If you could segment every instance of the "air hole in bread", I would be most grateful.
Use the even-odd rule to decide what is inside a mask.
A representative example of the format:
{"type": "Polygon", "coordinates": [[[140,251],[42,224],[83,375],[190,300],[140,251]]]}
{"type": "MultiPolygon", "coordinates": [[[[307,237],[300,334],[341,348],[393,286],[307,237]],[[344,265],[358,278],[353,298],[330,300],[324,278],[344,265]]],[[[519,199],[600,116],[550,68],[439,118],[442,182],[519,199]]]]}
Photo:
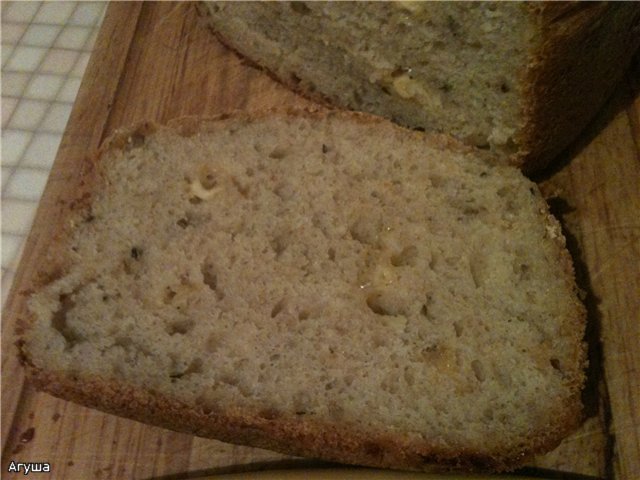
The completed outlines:
{"type": "Polygon", "coordinates": [[[177,294],[176,290],[175,292],[171,287],[166,287],[166,288],[163,295],[163,303],[166,304],[170,304],[173,300],[177,294]]]}
{"type": "Polygon", "coordinates": [[[424,347],[420,352],[422,357],[424,361],[430,363],[434,363],[440,361],[444,355],[444,350],[439,344],[435,343],[431,343],[424,347]]]}
{"type": "Polygon", "coordinates": [[[486,378],[483,364],[478,360],[476,359],[471,362],[471,367],[476,378],[479,382],[483,382],[486,378]]]}
{"type": "Polygon", "coordinates": [[[171,381],[177,380],[183,378],[188,375],[194,374],[198,374],[202,373],[202,367],[203,363],[200,358],[193,359],[185,370],[181,372],[177,372],[170,375],[171,381]]]}
{"type": "Polygon", "coordinates": [[[61,334],[67,343],[67,348],[71,348],[77,343],[84,339],[81,335],[68,325],[67,318],[68,312],[76,305],[70,297],[70,295],[62,294],[59,299],[59,307],[52,316],[51,322],[51,326],[61,334]]]}
{"type": "Polygon", "coordinates": [[[194,328],[195,324],[194,320],[190,319],[182,319],[178,320],[174,320],[167,325],[167,333],[172,336],[177,334],[181,335],[185,335],[189,333],[194,328]]]}
{"type": "Polygon", "coordinates": [[[133,343],[132,339],[129,337],[123,336],[119,336],[115,338],[113,346],[118,346],[126,349],[126,348],[130,347],[133,343]]]}
{"type": "Polygon", "coordinates": [[[198,180],[201,186],[206,190],[210,190],[214,188],[218,185],[218,179],[216,173],[206,168],[202,168],[198,177],[198,180]]]}
{"type": "Polygon", "coordinates": [[[289,4],[289,5],[292,11],[299,14],[304,15],[309,14],[312,10],[307,6],[305,2],[298,1],[294,1],[289,4]]]}
{"type": "Polygon", "coordinates": [[[405,314],[405,306],[396,298],[391,293],[385,292],[375,292],[368,295],[366,299],[366,303],[370,310],[377,315],[386,316],[397,316],[405,314]]]}
{"type": "Polygon", "coordinates": [[[298,313],[298,319],[301,320],[306,320],[310,318],[310,313],[308,310],[304,309],[298,313]]]}
{"type": "Polygon", "coordinates": [[[404,378],[405,383],[410,386],[414,386],[415,378],[413,373],[409,368],[405,368],[403,376],[404,378]]]}
{"type": "Polygon", "coordinates": [[[363,244],[373,245],[377,243],[381,226],[381,222],[377,220],[363,217],[360,217],[353,223],[349,229],[349,231],[353,239],[363,244]]]}
{"type": "Polygon", "coordinates": [[[556,370],[561,372],[562,370],[560,360],[557,358],[551,358],[550,361],[551,366],[556,370]]]}
{"type": "Polygon", "coordinates": [[[454,267],[458,264],[459,260],[459,258],[457,257],[446,257],[444,260],[446,265],[450,267],[454,267]]]}
{"type": "Polygon", "coordinates": [[[248,198],[250,187],[249,185],[243,185],[236,177],[232,177],[231,179],[234,186],[240,195],[244,198],[248,198]]]}
{"type": "Polygon", "coordinates": [[[463,208],[462,213],[467,217],[472,217],[477,215],[480,213],[480,209],[476,207],[471,206],[467,206],[463,208]]]}
{"type": "Polygon", "coordinates": [[[184,229],[188,227],[186,226],[189,226],[189,220],[186,218],[180,218],[176,223],[178,226],[184,229]]]}
{"type": "Polygon", "coordinates": [[[278,353],[273,353],[275,354],[270,355],[269,359],[271,362],[275,362],[279,360],[281,357],[282,356],[278,353]]]}
{"type": "Polygon", "coordinates": [[[210,289],[215,291],[217,288],[217,275],[213,269],[212,265],[208,264],[205,264],[202,269],[203,281],[210,289]]]}
{"type": "Polygon", "coordinates": [[[372,312],[378,315],[390,315],[391,313],[386,309],[381,300],[381,296],[380,292],[375,294],[372,294],[367,297],[366,302],[367,305],[372,312]]]}
{"type": "Polygon", "coordinates": [[[222,300],[224,297],[224,293],[219,289],[218,280],[218,276],[214,265],[208,261],[203,263],[201,267],[201,271],[203,278],[203,282],[211,291],[215,292],[217,300],[222,300]]]}
{"type": "Polygon", "coordinates": [[[456,337],[461,337],[463,333],[464,328],[462,323],[455,321],[457,322],[453,322],[453,325],[456,337]]]}
{"type": "Polygon", "coordinates": [[[277,146],[270,152],[268,156],[273,159],[282,159],[286,157],[288,153],[286,149],[285,148],[281,146],[277,146]]]}
{"type": "Polygon", "coordinates": [[[126,275],[133,275],[137,268],[137,263],[142,255],[142,250],[137,247],[132,247],[129,252],[128,258],[123,259],[123,269],[126,275]]]}
{"type": "Polygon", "coordinates": [[[398,253],[391,256],[390,260],[392,265],[396,267],[407,266],[411,266],[415,264],[416,259],[418,255],[418,251],[417,247],[412,245],[404,248],[398,253]]]}
{"type": "Polygon", "coordinates": [[[288,239],[287,241],[288,236],[284,234],[276,236],[270,240],[270,245],[275,254],[276,259],[280,257],[286,249],[288,245],[288,239]]]}
{"type": "Polygon", "coordinates": [[[494,419],[494,413],[492,408],[485,408],[483,412],[483,416],[486,420],[490,421],[494,419]]]}
{"type": "Polygon", "coordinates": [[[531,272],[530,271],[530,266],[527,264],[516,262],[513,266],[513,270],[517,277],[518,283],[528,280],[530,277],[531,272]]]}
{"type": "Polygon", "coordinates": [[[286,303],[285,299],[283,298],[276,303],[272,309],[270,314],[271,318],[275,318],[276,316],[282,312],[285,307],[286,303]]]}
{"type": "Polygon", "coordinates": [[[250,178],[254,176],[255,174],[255,173],[253,169],[254,168],[248,167],[245,170],[245,172],[246,176],[250,178]]]}
{"type": "Polygon", "coordinates": [[[484,285],[486,280],[487,268],[486,261],[480,254],[476,254],[471,257],[469,263],[469,269],[472,280],[474,284],[475,288],[480,288],[484,285]]]}
{"type": "Polygon", "coordinates": [[[331,247],[327,250],[327,253],[329,260],[334,261],[335,261],[335,257],[336,253],[335,248],[331,247]]]}
{"type": "Polygon", "coordinates": [[[191,362],[184,374],[191,374],[198,373],[196,374],[202,373],[203,369],[202,370],[203,363],[202,359],[198,358],[194,358],[191,362]]]}

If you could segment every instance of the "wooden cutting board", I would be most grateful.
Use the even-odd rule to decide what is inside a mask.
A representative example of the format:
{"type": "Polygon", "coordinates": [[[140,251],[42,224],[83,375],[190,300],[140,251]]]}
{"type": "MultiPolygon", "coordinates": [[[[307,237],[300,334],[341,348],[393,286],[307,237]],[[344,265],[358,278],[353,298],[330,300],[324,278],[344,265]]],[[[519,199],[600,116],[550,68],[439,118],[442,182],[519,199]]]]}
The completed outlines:
{"type": "MultiPolygon", "coordinates": [[[[217,42],[199,20],[193,4],[113,2],[109,6],[53,168],[5,308],[2,329],[2,471],[9,479],[18,474],[6,474],[10,462],[50,462],[56,478],[85,479],[182,478],[251,468],[315,464],[262,450],[235,446],[176,433],[90,410],[34,391],[24,380],[12,342],[15,323],[25,310],[25,294],[60,217],[62,207],[72,196],[85,160],[115,128],[148,119],[161,122],[186,114],[210,115],[237,109],[247,110],[287,106],[302,106],[311,104],[280,86],[265,74],[249,66],[217,42]]],[[[563,442],[557,450],[535,461],[533,473],[550,469],[602,478],[640,479],[640,146],[640,104],[638,75],[630,75],[593,125],[563,158],[558,168],[539,179],[544,190],[554,196],[550,203],[564,223],[589,311],[588,336],[591,362],[585,400],[588,418],[581,429],[563,442]]]]}

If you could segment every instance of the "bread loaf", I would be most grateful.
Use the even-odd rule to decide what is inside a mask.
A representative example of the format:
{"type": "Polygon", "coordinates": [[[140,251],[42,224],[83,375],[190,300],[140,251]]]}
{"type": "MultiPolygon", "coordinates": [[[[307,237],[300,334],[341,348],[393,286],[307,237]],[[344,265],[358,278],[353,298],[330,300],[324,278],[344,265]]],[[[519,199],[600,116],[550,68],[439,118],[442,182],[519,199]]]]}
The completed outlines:
{"type": "Polygon", "coordinates": [[[198,435],[335,461],[382,467],[422,469],[435,464],[443,468],[511,469],[531,455],[554,447],[580,420],[584,360],[584,311],[576,296],[571,264],[558,223],[551,217],[538,189],[515,168],[498,165],[486,154],[445,137],[412,131],[364,114],[329,112],[290,112],[179,120],[166,127],[148,124],[118,134],[107,142],[78,195],[42,268],[41,283],[29,300],[30,317],[22,321],[21,354],[32,380],[41,388],[57,396],[128,417],[198,435]]]}
{"type": "Polygon", "coordinates": [[[397,2],[204,2],[210,24],[223,42],[269,71],[282,82],[311,97],[343,107],[380,114],[408,126],[451,134],[465,142],[502,153],[503,157],[529,171],[542,168],[575,138],[597,111],[622,76],[640,42],[640,8],[636,2],[397,2]]]}

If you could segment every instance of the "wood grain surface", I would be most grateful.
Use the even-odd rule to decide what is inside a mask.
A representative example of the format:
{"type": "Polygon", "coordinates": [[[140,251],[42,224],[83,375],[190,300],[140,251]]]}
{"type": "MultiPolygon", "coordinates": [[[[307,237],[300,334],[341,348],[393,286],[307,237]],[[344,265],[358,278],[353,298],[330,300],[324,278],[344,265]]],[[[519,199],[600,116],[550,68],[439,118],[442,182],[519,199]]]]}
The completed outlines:
{"type": "MultiPolygon", "coordinates": [[[[244,469],[317,464],[271,452],[179,434],[95,411],[36,392],[25,381],[13,347],[15,322],[24,314],[26,293],[55,227],[61,220],[62,205],[74,197],[79,172],[101,142],[117,128],[148,119],[163,122],[182,115],[211,115],[236,109],[252,110],[276,107],[310,105],[308,101],[290,92],[219,44],[198,18],[193,4],[112,2],[108,10],[30,234],[2,318],[2,474],[14,478],[6,472],[10,461],[50,461],[57,479],[176,479],[244,469]]],[[[565,440],[554,452],[536,459],[526,473],[551,475],[550,470],[574,473],[574,477],[640,480],[640,99],[637,68],[575,145],[564,154],[554,169],[537,178],[565,229],[588,310],[589,379],[584,398],[588,417],[580,430],[565,440]]]]}

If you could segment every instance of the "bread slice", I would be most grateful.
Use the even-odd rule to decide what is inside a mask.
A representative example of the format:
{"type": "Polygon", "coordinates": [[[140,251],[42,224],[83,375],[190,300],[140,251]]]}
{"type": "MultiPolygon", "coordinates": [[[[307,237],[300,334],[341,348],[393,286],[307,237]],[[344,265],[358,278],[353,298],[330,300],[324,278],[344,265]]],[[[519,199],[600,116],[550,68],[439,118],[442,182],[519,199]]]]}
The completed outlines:
{"type": "Polygon", "coordinates": [[[543,167],[576,137],[616,86],[640,44],[640,8],[633,2],[397,2],[202,2],[210,24],[223,42],[274,74],[279,80],[304,94],[343,107],[383,115],[405,125],[451,134],[469,144],[490,148],[529,171],[543,167]]]}
{"type": "Polygon", "coordinates": [[[33,380],[45,391],[89,406],[177,430],[300,455],[371,466],[420,469],[435,463],[445,468],[509,469],[521,463],[528,455],[550,449],[579,422],[585,355],[583,343],[584,311],[576,296],[571,264],[561,232],[536,187],[515,168],[496,165],[484,154],[445,137],[414,132],[365,114],[330,112],[286,112],[178,120],[168,127],[147,124],[111,138],[84,182],[88,192],[80,192],[41,276],[47,279],[29,300],[30,317],[23,326],[21,353],[33,380]]]}

